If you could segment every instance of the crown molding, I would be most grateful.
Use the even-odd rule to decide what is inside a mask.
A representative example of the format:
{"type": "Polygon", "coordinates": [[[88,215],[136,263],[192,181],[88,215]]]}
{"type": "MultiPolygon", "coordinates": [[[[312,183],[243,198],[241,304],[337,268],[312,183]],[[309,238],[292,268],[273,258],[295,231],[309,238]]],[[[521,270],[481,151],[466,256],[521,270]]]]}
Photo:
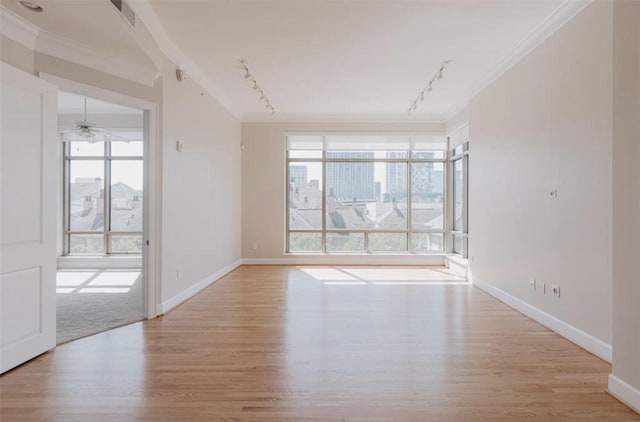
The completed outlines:
{"type": "Polygon", "coordinates": [[[242,113],[239,104],[229,98],[221,86],[213,82],[200,67],[187,56],[173,41],[168,35],[148,0],[141,0],[128,3],[134,11],[136,15],[144,24],[164,55],[171,61],[186,72],[190,78],[198,84],[205,91],[219,102],[232,114],[239,120],[242,120],[242,113]]]}
{"type": "Polygon", "coordinates": [[[14,14],[4,7],[0,5],[0,34],[1,34],[26,47],[31,50],[35,49],[37,37],[40,31],[39,28],[28,22],[22,18],[14,14]]]}
{"type": "Polygon", "coordinates": [[[467,107],[473,98],[479,94],[496,80],[528,55],[547,39],[560,29],[594,1],[592,0],[564,0],[556,9],[539,24],[499,62],[494,69],[479,80],[468,92],[467,97],[462,100],[446,114],[446,120],[450,119],[467,107]]]}
{"type": "Polygon", "coordinates": [[[280,123],[284,122],[293,123],[327,123],[325,122],[346,123],[421,123],[442,124],[446,123],[444,117],[439,115],[417,115],[407,116],[406,113],[371,114],[367,113],[277,113],[273,115],[269,113],[245,113],[242,117],[242,122],[253,123],[280,123]]]}
{"type": "Polygon", "coordinates": [[[5,8],[0,6],[1,24],[0,33],[28,48],[33,51],[58,58],[102,72],[151,87],[158,74],[156,69],[137,66],[102,55],[79,43],[43,30],[5,8]]]}
{"type": "Polygon", "coordinates": [[[114,59],[110,57],[106,57],[80,44],[68,39],[41,30],[36,43],[35,51],[58,58],[96,70],[147,86],[153,86],[153,82],[158,75],[158,71],[153,68],[148,68],[137,66],[114,59]]]}

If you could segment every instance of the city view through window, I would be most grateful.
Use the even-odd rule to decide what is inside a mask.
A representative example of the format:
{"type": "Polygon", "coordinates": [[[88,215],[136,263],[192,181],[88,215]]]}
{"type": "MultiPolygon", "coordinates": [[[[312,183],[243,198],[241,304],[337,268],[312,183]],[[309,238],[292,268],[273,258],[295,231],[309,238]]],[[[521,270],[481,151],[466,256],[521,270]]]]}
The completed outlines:
{"type": "Polygon", "coordinates": [[[329,135],[292,135],[287,138],[288,154],[288,253],[309,252],[352,253],[363,252],[440,252],[444,250],[445,186],[446,137],[441,136],[329,135]]]}
{"type": "Polygon", "coordinates": [[[65,253],[71,254],[142,253],[143,211],[143,145],[141,132],[122,133],[133,141],[128,143],[122,142],[70,142],[65,145],[66,212],[65,225],[65,253]]]}

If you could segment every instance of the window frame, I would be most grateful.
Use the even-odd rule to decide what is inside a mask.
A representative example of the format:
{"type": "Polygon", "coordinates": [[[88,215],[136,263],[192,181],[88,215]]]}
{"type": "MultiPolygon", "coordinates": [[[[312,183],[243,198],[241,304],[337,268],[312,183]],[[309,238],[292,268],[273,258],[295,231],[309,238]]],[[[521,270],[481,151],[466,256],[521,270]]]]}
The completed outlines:
{"type": "MultiPolygon", "coordinates": [[[[139,236],[144,244],[143,229],[139,231],[111,231],[111,165],[113,161],[139,161],[143,167],[143,190],[144,188],[144,143],[142,155],[112,155],[111,146],[113,142],[103,142],[104,150],[102,155],[70,155],[71,142],[63,142],[63,165],[63,216],[62,256],[107,256],[112,255],[131,256],[142,255],[144,245],[139,252],[112,252],[112,236],[139,236]],[[71,165],[72,161],[103,161],[103,167],[104,193],[103,208],[104,222],[102,230],[91,231],[81,230],[71,230],[70,192],[71,188],[71,165]],[[84,253],[70,251],[70,240],[72,235],[98,235],[102,236],[103,247],[102,252],[94,253],[90,252],[84,253]]],[[[130,141],[143,143],[145,141],[130,141]]],[[[139,201],[144,202],[142,196],[139,201]]]]}
{"type": "Polygon", "coordinates": [[[449,156],[448,161],[450,169],[451,179],[451,218],[450,239],[450,252],[466,259],[468,256],[468,194],[469,172],[469,141],[465,141],[449,151],[449,156]],[[454,167],[457,162],[461,162],[462,166],[462,208],[461,212],[462,218],[462,228],[458,230],[455,226],[455,220],[456,208],[455,201],[456,197],[455,178],[455,172],[454,167]],[[457,238],[461,240],[462,251],[455,251],[455,243],[457,238]]]}
{"type": "Polygon", "coordinates": [[[449,140],[443,133],[423,132],[307,132],[286,132],[284,141],[285,147],[285,254],[303,255],[316,254],[368,254],[385,255],[404,254],[427,255],[437,255],[446,254],[449,249],[447,232],[448,228],[448,217],[449,190],[446,185],[449,176],[448,159],[448,153],[449,140]],[[337,229],[327,229],[326,185],[327,173],[327,164],[332,162],[385,163],[407,163],[407,210],[406,229],[357,229],[353,228],[337,229]],[[412,138],[405,158],[345,158],[327,157],[327,137],[338,136],[367,136],[410,137],[436,137],[441,138],[445,146],[440,150],[433,150],[433,152],[442,151],[442,158],[421,158],[413,157],[413,152],[425,152],[429,150],[414,150],[412,138]],[[290,164],[301,163],[321,163],[322,171],[322,228],[313,230],[307,229],[300,230],[290,229],[290,164]],[[414,229],[412,221],[412,167],[412,163],[441,163],[443,172],[442,193],[442,212],[443,224],[441,229],[414,229]],[[315,158],[289,157],[289,137],[304,136],[322,137],[322,157],[315,158]],[[332,233],[344,233],[363,234],[364,238],[363,250],[358,251],[349,251],[335,252],[327,251],[327,235],[332,233]],[[406,235],[406,248],[401,251],[372,251],[369,247],[369,234],[392,234],[397,233],[406,235]],[[321,243],[321,251],[291,251],[290,237],[291,233],[320,233],[321,243]],[[411,249],[413,234],[440,234],[442,238],[442,249],[434,251],[423,251],[411,249]]]}

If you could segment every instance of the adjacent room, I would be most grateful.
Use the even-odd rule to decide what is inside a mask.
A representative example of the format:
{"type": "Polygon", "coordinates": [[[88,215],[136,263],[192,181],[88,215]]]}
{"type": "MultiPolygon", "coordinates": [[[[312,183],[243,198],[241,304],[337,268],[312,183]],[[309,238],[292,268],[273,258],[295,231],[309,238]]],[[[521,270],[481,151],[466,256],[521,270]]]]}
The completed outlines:
{"type": "Polygon", "coordinates": [[[61,200],[63,217],[57,230],[62,236],[60,256],[58,260],[56,280],[56,298],[57,344],[63,343],[143,319],[142,270],[143,193],[144,129],[142,111],[60,91],[58,95],[58,129],[62,143],[63,160],[61,184],[58,195],[61,200]]]}
{"type": "Polygon", "coordinates": [[[0,420],[482,421],[530,419],[640,421],[640,277],[637,260],[640,231],[640,2],[635,0],[556,0],[402,1],[0,0],[0,420]]]}

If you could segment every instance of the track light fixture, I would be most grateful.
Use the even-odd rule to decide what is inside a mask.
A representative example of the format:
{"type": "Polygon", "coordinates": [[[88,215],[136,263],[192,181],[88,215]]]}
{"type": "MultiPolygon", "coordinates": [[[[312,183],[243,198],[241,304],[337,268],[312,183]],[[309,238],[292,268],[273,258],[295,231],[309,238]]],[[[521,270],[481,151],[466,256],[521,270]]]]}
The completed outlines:
{"type": "Polygon", "coordinates": [[[407,115],[410,117],[417,108],[418,103],[424,101],[425,95],[433,90],[434,83],[442,79],[443,79],[445,70],[451,62],[451,60],[444,60],[439,68],[433,77],[429,80],[427,84],[419,93],[417,97],[410,106],[407,111],[407,115]]]}
{"type": "Polygon", "coordinates": [[[248,65],[246,60],[239,60],[240,66],[244,74],[244,79],[251,84],[252,90],[256,91],[260,95],[259,99],[264,102],[266,109],[270,110],[271,115],[275,115],[275,110],[267,97],[264,92],[258,84],[256,80],[249,70],[248,65]]]}

